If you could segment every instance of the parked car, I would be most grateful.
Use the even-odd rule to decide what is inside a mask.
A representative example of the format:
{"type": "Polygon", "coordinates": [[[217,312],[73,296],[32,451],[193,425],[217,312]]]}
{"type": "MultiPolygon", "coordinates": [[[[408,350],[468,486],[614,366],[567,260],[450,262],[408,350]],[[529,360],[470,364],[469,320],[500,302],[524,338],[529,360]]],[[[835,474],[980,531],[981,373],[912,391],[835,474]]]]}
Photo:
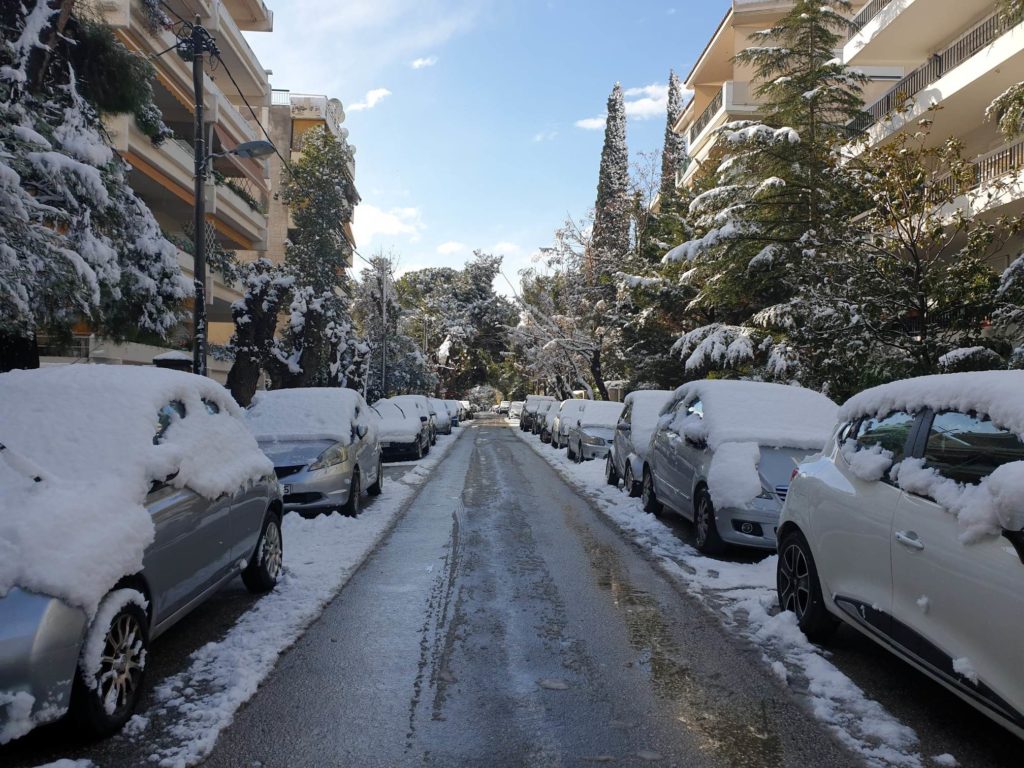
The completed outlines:
{"type": "Polygon", "coordinates": [[[465,410],[459,401],[455,400],[446,400],[445,403],[449,412],[452,427],[458,427],[462,421],[466,419],[465,410]]]}
{"type": "Polygon", "coordinates": [[[292,388],[257,393],[246,413],[246,420],[260,447],[273,463],[278,480],[282,483],[284,511],[310,516],[337,511],[352,516],[358,515],[363,490],[374,496],[381,494],[383,481],[382,459],[378,436],[379,418],[357,391],[340,388],[292,388]]]}
{"type": "Polygon", "coordinates": [[[508,411],[508,418],[517,420],[521,418],[523,407],[526,401],[511,401],[508,411]]]}
{"type": "Polygon", "coordinates": [[[466,400],[460,400],[459,402],[463,410],[460,418],[465,421],[468,420],[473,420],[476,410],[470,401],[466,400]]]}
{"type": "Polygon", "coordinates": [[[839,410],[837,430],[821,455],[801,464],[791,483],[779,531],[778,592],[782,607],[795,613],[800,626],[812,641],[826,640],[840,620],[856,628],[1024,739],[1024,646],[1019,642],[1024,626],[1024,371],[994,371],[921,377],[879,386],[856,395],[839,410]]]}
{"type": "Polygon", "coordinates": [[[520,429],[523,431],[532,431],[533,424],[539,407],[541,403],[552,402],[555,398],[542,395],[528,395],[523,404],[522,411],[520,418],[520,429]]]}
{"type": "Polygon", "coordinates": [[[392,399],[381,399],[374,403],[373,408],[380,418],[379,437],[383,461],[391,461],[410,458],[419,459],[430,452],[431,440],[429,425],[429,417],[421,414],[410,404],[400,405],[392,399]]]}
{"type": "Polygon", "coordinates": [[[507,400],[502,400],[497,406],[496,412],[500,415],[507,415],[511,406],[511,402],[507,400]]]}
{"type": "Polygon", "coordinates": [[[430,445],[436,444],[437,424],[437,416],[434,407],[426,396],[422,395],[401,395],[390,398],[394,402],[399,405],[405,410],[411,409],[422,419],[425,415],[428,431],[430,445]]]}
{"type": "Polygon", "coordinates": [[[452,423],[450,410],[446,401],[436,398],[427,398],[432,411],[435,425],[435,434],[451,435],[452,431],[452,423]]]}
{"type": "Polygon", "coordinates": [[[272,465],[245,426],[240,408],[223,387],[207,377],[153,367],[70,365],[0,374],[2,421],[0,467],[0,743],[20,737],[37,725],[68,715],[79,729],[98,737],[116,732],[133,715],[142,693],[153,641],[240,573],[248,590],[265,593],[275,586],[282,566],[281,499],[272,465]]]}
{"type": "Polygon", "coordinates": [[[611,485],[617,485],[621,478],[625,491],[632,497],[639,497],[642,489],[643,465],[661,410],[672,396],[672,392],[665,390],[640,390],[627,395],[624,401],[624,408],[616,428],[611,449],[606,460],[606,481],[611,485]]]}
{"type": "MultiPolygon", "coordinates": [[[[539,402],[536,411],[532,420],[530,430],[532,434],[541,436],[542,442],[547,442],[542,438],[546,430],[547,420],[547,415],[550,410],[558,405],[557,401],[552,398],[539,402]]],[[[550,439],[550,433],[548,432],[548,439],[550,439]]]]}
{"type": "Polygon", "coordinates": [[[800,387],[749,381],[705,380],[680,386],[662,410],[643,468],[642,485],[643,507],[656,514],[664,507],[694,522],[696,549],[709,554],[720,553],[730,544],[770,550],[776,547],[776,527],[791,475],[798,462],[823,448],[834,425],[837,406],[822,394],[800,387]]]}
{"type": "Polygon", "coordinates": [[[566,399],[560,404],[559,409],[552,422],[551,441],[552,448],[560,449],[567,445],[569,429],[587,403],[592,401],[580,399],[566,399]]]}
{"type": "Polygon", "coordinates": [[[610,448],[616,426],[623,410],[623,403],[603,401],[584,401],[584,406],[577,414],[575,422],[570,425],[567,437],[567,454],[569,459],[580,462],[597,458],[604,458],[610,448]]]}

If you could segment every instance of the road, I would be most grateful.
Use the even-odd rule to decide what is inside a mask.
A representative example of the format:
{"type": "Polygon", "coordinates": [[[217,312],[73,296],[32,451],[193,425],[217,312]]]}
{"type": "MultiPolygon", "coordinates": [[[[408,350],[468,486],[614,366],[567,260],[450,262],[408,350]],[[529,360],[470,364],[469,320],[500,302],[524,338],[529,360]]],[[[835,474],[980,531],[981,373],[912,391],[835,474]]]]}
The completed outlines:
{"type": "MultiPolygon", "coordinates": [[[[396,527],[297,643],[281,657],[276,669],[222,735],[205,765],[223,768],[242,766],[541,766],[634,765],[759,767],[861,765],[776,677],[753,647],[724,628],[715,614],[669,577],[503,423],[480,421],[463,430],[451,450],[424,483],[396,527]]],[[[933,755],[952,752],[962,766],[999,768],[1019,765],[1019,741],[855,632],[843,628],[829,648],[829,658],[864,691],[919,734],[924,766],[933,755]]],[[[61,724],[45,727],[0,751],[3,768],[25,768],[62,757],[92,760],[98,768],[149,765],[150,744],[166,735],[156,721],[143,736],[83,745],[61,724]]],[[[156,641],[149,672],[151,686],[186,667],[190,652],[225,633],[256,599],[234,584],[156,641]]],[[[684,542],[692,538],[689,524],[670,517],[664,520],[684,542]]],[[[396,480],[416,465],[388,466],[388,480],[396,480]]],[[[730,558],[750,561],[750,554],[730,553],[730,558]]]]}
{"type": "Polygon", "coordinates": [[[291,651],[221,739],[206,765],[228,768],[255,761],[262,766],[549,766],[638,763],[685,766],[841,766],[858,764],[775,680],[753,649],[728,637],[707,610],[678,591],[505,427],[482,426],[467,431],[393,533],[291,651]]]}

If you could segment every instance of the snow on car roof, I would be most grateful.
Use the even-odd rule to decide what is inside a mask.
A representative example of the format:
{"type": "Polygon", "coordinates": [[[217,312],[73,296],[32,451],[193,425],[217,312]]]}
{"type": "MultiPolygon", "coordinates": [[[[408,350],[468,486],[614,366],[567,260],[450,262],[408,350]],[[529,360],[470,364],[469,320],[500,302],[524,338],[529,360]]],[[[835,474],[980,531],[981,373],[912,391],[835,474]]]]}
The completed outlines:
{"type": "Polygon", "coordinates": [[[850,398],[839,410],[838,418],[843,421],[866,415],[883,416],[896,411],[917,411],[927,408],[938,411],[950,410],[976,413],[990,418],[994,423],[1024,437],[1024,370],[952,373],[926,376],[898,381],[868,389],[850,398]]]}
{"type": "Polygon", "coordinates": [[[630,393],[623,402],[627,406],[632,405],[630,418],[631,428],[629,438],[635,450],[639,453],[645,453],[658,424],[658,418],[662,408],[671,399],[673,392],[666,390],[643,390],[630,393]]]}
{"type": "Polygon", "coordinates": [[[172,370],[140,366],[70,365],[0,374],[0,442],[7,448],[0,452],[0,597],[14,586],[57,597],[92,614],[101,598],[122,576],[140,571],[145,548],[154,538],[153,522],[144,505],[153,480],[168,479],[169,485],[188,488],[212,500],[272,473],[274,469],[242,422],[240,409],[223,386],[210,379],[172,370]],[[184,405],[186,417],[170,416],[158,445],[153,442],[160,426],[157,412],[174,400],[184,405]],[[207,403],[216,405],[218,413],[209,413],[207,403]],[[35,483],[25,470],[42,477],[35,483]]]}
{"type": "Polygon", "coordinates": [[[362,399],[358,393],[350,389],[324,387],[283,389],[256,393],[251,406],[245,412],[247,425],[258,440],[320,439],[331,439],[347,445],[352,442],[352,426],[362,399]]]}
{"type": "Polygon", "coordinates": [[[410,407],[402,407],[391,399],[381,399],[374,403],[373,408],[378,414],[380,418],[379,432],[382,439],[398,436],[415,436],[421,430],[421,423],[416,411],[410,407]]]}
{"type": "Polygon", "coordinates": [[[821,393],[802,387],[771,383],[736,380],[699,380],[678,387],[662,410],[665,415],[681,400],[700,399],[703,405],[703,420],[709,444],[713,449],[726,442],[754,442],[762,446],[820,450],[828,439],[836,422],[837,405],[821,393]]]}
{"type": "Polygon", "coordinates": [[[624,403],[604,401],[584,401],[585,407],[580,411],[579,420],[582,426],[598,426],[614,428],[624,408],[624,403]]]}

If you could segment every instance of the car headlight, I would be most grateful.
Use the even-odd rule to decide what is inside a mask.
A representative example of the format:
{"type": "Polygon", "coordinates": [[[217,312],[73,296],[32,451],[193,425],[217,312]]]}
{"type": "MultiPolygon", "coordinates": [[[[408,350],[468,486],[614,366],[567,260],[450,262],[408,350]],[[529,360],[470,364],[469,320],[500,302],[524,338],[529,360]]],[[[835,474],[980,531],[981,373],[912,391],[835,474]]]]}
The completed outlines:
{"type": "Polygon", "coordinates": [[[601,446],[605,445],[605,441],[603,438],[589,435],[584,435],[581,439],[582,443],[591,446],[601,446]]]}
{"type": "Polygon", "coordinates": [[[344,462],[348,460],[348,448],[340,444],[335,444],[320,454],[316,460],[308,466],[310,470],[319,470],[328,468],[344,462]]]}

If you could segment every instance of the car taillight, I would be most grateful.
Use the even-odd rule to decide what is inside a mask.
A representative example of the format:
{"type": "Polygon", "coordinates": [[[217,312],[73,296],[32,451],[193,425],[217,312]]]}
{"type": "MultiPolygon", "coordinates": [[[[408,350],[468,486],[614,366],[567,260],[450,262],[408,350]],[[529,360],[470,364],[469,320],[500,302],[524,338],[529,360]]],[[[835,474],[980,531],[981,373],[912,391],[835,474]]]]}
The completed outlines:
{"type": "Polygon", "coordinates": [[[791,474],[790,480],[791,482],[798,476],[799,472],[799,468],[797,467],[798,468],[794,468],[791,474]]]}

